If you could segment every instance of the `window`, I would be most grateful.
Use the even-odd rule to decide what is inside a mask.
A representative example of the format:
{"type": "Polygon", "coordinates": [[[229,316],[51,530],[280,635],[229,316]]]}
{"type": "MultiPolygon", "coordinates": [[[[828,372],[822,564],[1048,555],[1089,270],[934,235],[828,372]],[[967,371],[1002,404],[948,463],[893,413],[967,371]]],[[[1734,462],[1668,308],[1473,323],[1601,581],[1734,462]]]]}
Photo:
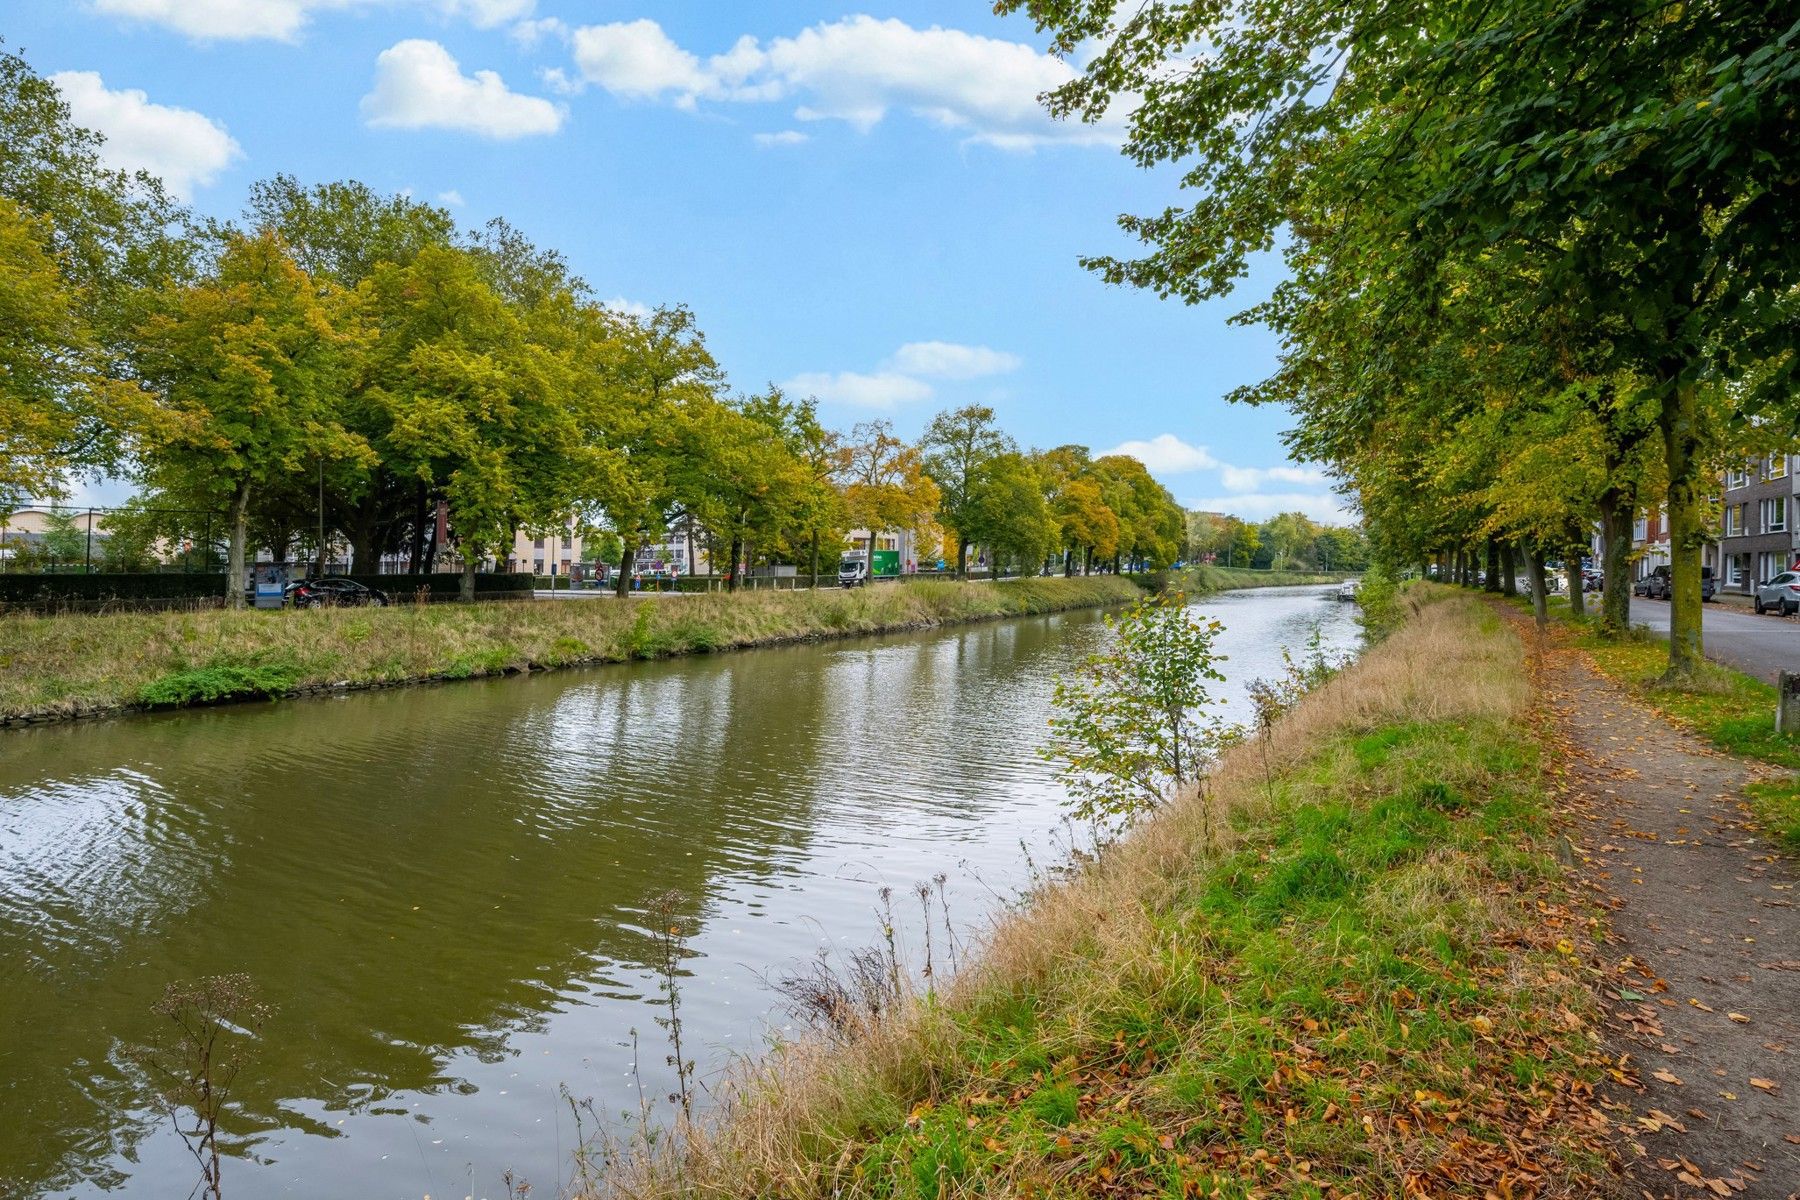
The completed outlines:
{"type": "Polygon", "coordinates": [[[1723,534],[1728,537],[1742,536],[1744,531],[1743,526],[1746,506],[1741,504],[1734,504],[1726,507],[1724,511],[1724,521],[1723,534]]]}
{"type": "Polygon", "coordinates": [[[1636,542],[1641,543],[1646,540],[1648,523],[1647,517],[1638,517],[1634,522],[1632,538],[1636,542]]]}
{"type": "Polygon", "coordinates": [[[1738,586],[1742,584],[1746,571],[1747,555],[1735,554],[1727,557],[1727,583],[1731,586],[1738,586]]]}
{"type": "Polygon", "coordinates": [[[1728,490],[1742,488],[1748,484],[1748,472],[1743,469],[1733,469],[1727,473],[1727,481],[1726,486],[1728,490]]]}
{"type": "Polygon", "coordinates": [[[539,537],[533,540],[533,549],[536,550],[541,551],[545,549],[545,538],[539,537]]]}
{"type": "Polygon", "coordinates": [[[1784,454],[1777,454],[1770,457],[1767,465],[1766,478],[1770,480],[1784,478],[1788,475],[1789,467],[1788,456],[1784,454]]]}
{"type": "Polygon", "coordinates": [[[1783,532],[1787,531],[1788,505],[1788,496],[1777,496],[1762,500],[1760,506],[1761,532],[1783,532]]]}
{"type": "Polygon", "coordinates": [[[533,573],[539,575],[544,574],[544,561],[541,557],[534,560],[534,564],[533,573]]]}
{"type": "Polygon", "coordinates": [[[1757,562],[1756,580],[1761,581],[1772,580],[1776,575],[1780,574],[1783,566],[1783,555],[1765,552],[1758,555],[1757,562]]]}

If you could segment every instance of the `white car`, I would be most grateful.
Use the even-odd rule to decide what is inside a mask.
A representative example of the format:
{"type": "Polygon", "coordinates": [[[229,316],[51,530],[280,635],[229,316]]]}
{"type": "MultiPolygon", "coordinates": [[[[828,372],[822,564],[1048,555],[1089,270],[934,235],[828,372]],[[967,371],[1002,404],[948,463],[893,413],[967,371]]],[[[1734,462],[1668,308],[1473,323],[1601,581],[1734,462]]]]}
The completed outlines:
{"type": "Polygon", "coordinates": [[[1800,572],[1786,571],[1758,584],[1754,593],[1753,605],[1756,612],[1760,614],[1772,609],[1784,616],[1800,611],[1800,572]]]}

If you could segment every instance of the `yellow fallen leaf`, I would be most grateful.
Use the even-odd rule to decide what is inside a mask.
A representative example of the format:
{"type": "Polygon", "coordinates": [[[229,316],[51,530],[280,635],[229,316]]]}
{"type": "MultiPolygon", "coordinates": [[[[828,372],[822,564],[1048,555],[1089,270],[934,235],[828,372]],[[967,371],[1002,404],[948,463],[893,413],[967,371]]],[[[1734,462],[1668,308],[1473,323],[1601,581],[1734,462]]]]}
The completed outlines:
{"type": "Polygon", "coordinates": [[[1653,1072],[1653,1076],[1657,1079],[1663,1082],[1674,1085],[1682,1085],[1684,1081],[1671,1072],[1665,1069],[1659,1069],[1653,1072]]]}
{"type": "Polygon", "coordinates": [[[1736,1012],[1728,1012],[1728,1019],[1737,1023],[1748,1023],[1750,1019],[1747,1015],[1736,1012]]]}
{"type": "Polygon", "coordinates": [[[1689,998],[1690,1005],[1702,1011],[1709,1012],[1715,1011],[1714,1009],[1696,998],[1689,998]]]}
{"type": "Polygon", "coordinates": [[[1470,1025],[1479,1034],[1486,1035],[1492,1032],[1493,1026],[1492,1021],[1484,1015],[1477,1015],[1471,1019],[1470,1025]]]}
{"type": "Polygon", "coordinates": [[[1753,1077],[1749,1081],[1752,1086],[1765,1091],[1773,1091],[1778,1090],[1779,1086],[1775,1081],[1763,1078],[1753,1077]]]}

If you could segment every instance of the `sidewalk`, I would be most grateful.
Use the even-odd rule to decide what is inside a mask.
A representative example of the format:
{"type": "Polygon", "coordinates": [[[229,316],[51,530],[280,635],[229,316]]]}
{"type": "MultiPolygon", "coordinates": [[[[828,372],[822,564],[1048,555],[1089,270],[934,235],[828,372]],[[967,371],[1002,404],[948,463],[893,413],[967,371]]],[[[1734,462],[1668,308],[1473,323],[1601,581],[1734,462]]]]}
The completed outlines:
{"type": "Polygon", "coordinates": [[[1800,875],[1751,822],[1741,789],[1764,768],[1709,750],[1599,675],[1579,651],[1551,644],[1543,673],[1569,755],[1563,769],[1567,804],[1578,822],[1569,832],[1586,881],[1610,912],[1610,1043],[1622,1069],[1612,1099],[1630,1112],[1618,1115],[1634,1184],[1654,1197],[1733,1196],[1786,1200],[1800,1193],[1800,925],[1793,912],[1800,875]]]}

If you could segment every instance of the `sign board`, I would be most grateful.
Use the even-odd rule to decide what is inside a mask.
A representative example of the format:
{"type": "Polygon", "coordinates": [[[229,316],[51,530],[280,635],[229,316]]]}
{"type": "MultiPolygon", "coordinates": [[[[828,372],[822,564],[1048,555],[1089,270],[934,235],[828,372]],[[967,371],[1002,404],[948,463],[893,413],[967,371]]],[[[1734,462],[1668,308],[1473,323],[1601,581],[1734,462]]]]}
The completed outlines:
{"type": "Polygon", "coordinates": [[[287,582],[287,567],[283,564],[258,564],[254,569],[254,602],[257,609],[278,609],[283,606],[284,592],[287,582]]]}

